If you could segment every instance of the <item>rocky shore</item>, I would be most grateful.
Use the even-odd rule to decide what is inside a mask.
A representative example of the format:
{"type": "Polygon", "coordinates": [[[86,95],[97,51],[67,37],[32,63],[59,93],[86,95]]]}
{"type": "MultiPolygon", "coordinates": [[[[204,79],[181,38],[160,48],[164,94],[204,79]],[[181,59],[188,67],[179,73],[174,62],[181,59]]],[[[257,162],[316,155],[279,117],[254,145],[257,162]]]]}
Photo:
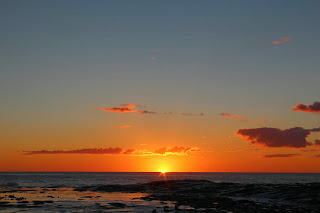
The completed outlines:
{"type": "Polygon", "coordinates": [[[199,212],[259,212],[263,213],[276,212],[297,213],[304,212],[320,212],[320,183],[292,184],[248,184],[226,183],[218,183],[202,180],[170,180],[166,181],[157,181],[144,184],[128,185],[104,185],[81,187],[74,189],[78,191],[121,192],[135,192],[146,193],[149,195],[141,198],[148,201],[157,200],[164,202],[170,201],[175,203],[174,208],[164,207],[163,212],[180,212],[178,211],[199,212]]]}

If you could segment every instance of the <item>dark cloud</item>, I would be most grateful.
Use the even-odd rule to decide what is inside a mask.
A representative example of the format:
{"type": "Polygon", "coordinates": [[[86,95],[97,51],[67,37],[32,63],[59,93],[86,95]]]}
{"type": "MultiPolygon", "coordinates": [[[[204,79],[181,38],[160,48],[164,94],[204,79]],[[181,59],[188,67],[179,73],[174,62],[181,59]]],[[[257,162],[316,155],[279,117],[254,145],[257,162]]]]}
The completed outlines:
{"type": "Polygon", "coordinates": [[[138,110],[140,111],[136,111],[137,113],[148,114],[159,114],[161,113],[150,111],[144,110],[142,111],[138,110]]]}
{"type": "Polygon", "coordinates": [[[132,109],[127,107],[115,107],[111,108],[96,108],[100,110],[113,112],[122,113],[134,112],[136,111],[132,109]]]}
{"type": "Polygon", "coordinates": [[[294,109],[293,107],[291,110],[294,111],[300,111],[312,113],[320,113],[320,102],[315,102],[311,105],[297,104],[294,109]]]}
{"type": "Polygon", "coordinates": [[[310,135],[311,131],[314,131],[318,129],[305,129],[300,127],[296,127],[288,129],[283,130],[275,128],[270,128],[264,127],[262,128],[244,129],[240,129],[235,133],[242,137],[247,141],[251,142],[251,143],[260,145],[268,147],[288,147],[301,148],[306,146],[311,144],[305,140],[310,135]]]}
{"type": "Polygon", "coordinates": [[[265,155],[262,157],[267,158],[285,158],[290,157],[299,156],[302,154],[268,154],[270,155],[265,155]]]}
{"type": "Polygon", "coordinates": [[[320,154],[316,155],[312,156],[315,158],[320,158],[320,154]]]}
{"type": "Polygon", "coordinates": [[[118,147],[114,148],[94,148],[84,149],[70,150],[64,151],[66,150],[55,150],[51,151],[47,150],[33,151],[24,151],[24,155],[30,155],[49,154],[122,154],[123,149],[122,149],[118,147]]]}
{"type": "Polygon", "coordinates": [[[250,151],[260,151],[265,149],[241,149],[239,150],[226,150],[223,152],[237,152],[250,151]]]}
{"type": "Polygon", "coordinates": [[[181,113],[181,115],[186,116],[204,116],[204,114],[202,113],[198,114],[190,113],[181,113]]]}
{"type": "Polygon", "coordinates": [[[316,146],[320,146],[320,140],[316,139],[314,145],[316,146]]]}

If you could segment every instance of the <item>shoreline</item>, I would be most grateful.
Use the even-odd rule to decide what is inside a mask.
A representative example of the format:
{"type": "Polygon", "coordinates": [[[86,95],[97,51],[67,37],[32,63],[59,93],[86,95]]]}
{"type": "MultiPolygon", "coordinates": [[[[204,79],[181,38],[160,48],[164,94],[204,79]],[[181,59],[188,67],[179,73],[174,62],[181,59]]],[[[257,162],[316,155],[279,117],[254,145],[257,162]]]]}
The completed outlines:
{"type": "Polygon", "coordinates": [[[54,211],[58,209],[77,212],[76,210],[80,206],[88,211],[94,211],[106,212],[111,211],[130,212],[135,211],[150,212],[154,210],[157,212],[290,212],[294,213],[307,212],[316,212],[320,207],[320,182],[310,183],[280,184],[251,184],[229,183],[217,183],[205,180],[163,180],[140,184],[118,185],[95,185],[72,188],[57,188],[53,187],[39,188],[13,187],[4,187],[0,188],[0,210],[23,210],[32,209],[32,211],[54,211]]]}

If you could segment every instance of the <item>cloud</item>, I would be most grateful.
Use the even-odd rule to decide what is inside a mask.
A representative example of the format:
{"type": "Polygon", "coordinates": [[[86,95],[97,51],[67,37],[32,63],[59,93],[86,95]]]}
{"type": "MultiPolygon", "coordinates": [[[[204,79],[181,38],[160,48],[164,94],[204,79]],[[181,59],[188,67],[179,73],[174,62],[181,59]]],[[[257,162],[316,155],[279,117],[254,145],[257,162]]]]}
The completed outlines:
{"type": "Polygon", "coordinates": [[[235,133],[240,136],[245,140],[251,143],[268,147],[289,147],[300,148],[308,146],[306,145],[311,145],[311,143],[307,142],[306,139],[310,134],[310,133],[315,131],[319,131],[318,128],[312,129],[305,129],[300,127],[296,127],[288,129],[283,130],[275,128],[270,128],[264,127],[262,128],[240,129],[235,133]]]}
{"type": "Polygon", "coordinates": [[[220,113],[220,116],[225,117],[223,118],[238,120],[247,122],[248,120],[248,118],[236,115],[232,116],[232,114],[228,113],[220,113]]]}
{"type": "Polygon", "coordinates": [[[127,150],[122,153],[122,154],[126,154],[127,155],[131,154],[136,150],[134,149],[127,149],[127,150]]]}
{"type": "Polygon", "coordinates": [[[233,119],[238,120],[244,121],[248,121],[248,118],[235,115],[234,117],[233,115],[233,119]]]}
{"type": "Polygon", "coordinates": [[[154,151],[155,154],[166,155],[174,154],[177,155],[181,155],[185,154],[189,152],[195,151],[199,148],[195,147],[191,148],[192,147],[180,147],[176,146],[171,148],[169,147],[164,147],[154,151]]]}
{"type": "Polygon", "coordinates": [[[268,155],[264,155],[263,158],[284,158],[298,156],[302,155],[300,154],[270,154],[268,155]]]}
{"type": "Polygon", "coordinates": [[[293,39],[289,37],[284,37],[279,40],[271,42],[274,44],[280,44],[286,42],[288,42],[293,39]]]}
{"type": "Polygon", "coordinates": [[[221,116],[227,118],[231,118],[233,116],[229,113],[220,113],[221,116]]]}
{"type": "Polygon", "coordinates": [[[290,109],[293,111],[299,111],[313,113],[320,113],[320,102],[315,102],[311,105],[297,104],[296,104],[295,108],[290,109]]]}
{"type": "Polygon", "coordinates": [[[312,156],[315,158],[320,158],[320,154],[316,155],[312,156]]]}
{"type": "MultiPolygon", "coordinates": [[[[136,105],[131,103],[129,104],[123,104],[119,107],[106,108],[102,107],[103,108],[97,108],[97,109],[105,111],[120,113],[127,113],[132,112],[136,113],[141,114],[156,114],[169,115],[173,115],[176,113],[170,112],[158,112],[146,110],[137,110],[133,108],[141,107],[141,105],[136,105]]],[[[181,113],[181,115],[188,116],[204,116],[204,114],[202,113],[197,114],[191,113],[181,113]]],[[[138,114],[134,114],[136,115],[138,114]]]]}
{"type": "Polygon", "coordinates": [[[55,150],[51,151],[47,150],[33,151],[23,151],[24,153],[24,155],[30,155],[49,154],[122,154],[123,149],[117,147],[115,148],[92,148],[84,149],[70,150],[64,151],[66,150],[55,150]]]}
{"type": "Polygon", "coordinates": [[[204,116],[204,114],[202,113],[198,114],[190,113],[181,113],[181,115],[186,116],[204,116]]]}
{"type": "Polygon", "coordinates": [[[160,149],[154,151],[154,153],[163,155],[164,154],[166,153],[167,149],[165,146],[164,148],[160,148],[160,149]]]}
{"type": "Polygon", "coordinates": [[[242,149],[238,150],[226,150],[223,152],[237,152],[250,151],[257,151],[266,150],[264,149],[242,149]]]}
{"type": "Polygon", "coordinates": [[[132,108],[139,107],[139,105],[131,104],[123,104],[120,106],[125,107],[132,108]]]}
{"type": "Polygon", "coordinates": [[[138,113],[147,114],[161,114],[156,112],[151,111],[147,111],[147,110],[142,111],[138,110],[139,111],[135,111],[138,113]]]}
{"type": "Polygon", "coordinates": [[[48,150],[28,151],[24,151],[23,150],[22,155],[48,155],[69,154],[85,154],[106,155],[117,155],[138,156],[149,156],[170,155],[181,155],[188,156],[188,153],[200,150],[196,147],[180,147],[176,146],[174,147],[164,147],[153,152],[151,151],[135,149],[128,149],[124,150],[124,149],[118,147],[114,148],[88,148],[84,149],[66,150],[51,150],[53,151],[48,150]]]}
{"type": "Polygon", "coordinates": [[[320,146],[320,140],[316,139],[314,145],[316,146],[320,146]]]}
{"type": "Polygon", "coordinates": [[[114,112],[121,113],[136,112],[130,108],[126,107],[115,107],[111,108],[96,108],[100,110],[114,112]]]}
{"type": "Polygon", "coordinates": [[[116,126],[113,128],[131,128],[133,126],[125,125],[123,126],[116,126]]]}

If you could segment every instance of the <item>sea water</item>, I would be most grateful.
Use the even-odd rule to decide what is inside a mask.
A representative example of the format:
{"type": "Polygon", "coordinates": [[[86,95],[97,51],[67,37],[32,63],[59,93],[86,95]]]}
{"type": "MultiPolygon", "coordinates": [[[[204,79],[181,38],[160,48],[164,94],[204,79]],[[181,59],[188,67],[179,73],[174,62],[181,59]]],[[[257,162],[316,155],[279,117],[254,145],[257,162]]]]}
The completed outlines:
{"type": "Polygon", "coordinates": [[[274,184],[303,183],[320,182],[320,173],[208,173],[186,172],[177,173],[173,172],[169,172],[164,175],[160,175],[160,173],[154,172],[74,172],[0,172],[0,186],[40,187],[77,187],[89,185],[103,185],[118,184],[122,185],[127,184],[139,184],[153,181],[166,179],[171,180],[177,179],[206,180],[219,183],[221,182],[236,183],[255,183],[259,184],[263,183],[274,184]]]}

